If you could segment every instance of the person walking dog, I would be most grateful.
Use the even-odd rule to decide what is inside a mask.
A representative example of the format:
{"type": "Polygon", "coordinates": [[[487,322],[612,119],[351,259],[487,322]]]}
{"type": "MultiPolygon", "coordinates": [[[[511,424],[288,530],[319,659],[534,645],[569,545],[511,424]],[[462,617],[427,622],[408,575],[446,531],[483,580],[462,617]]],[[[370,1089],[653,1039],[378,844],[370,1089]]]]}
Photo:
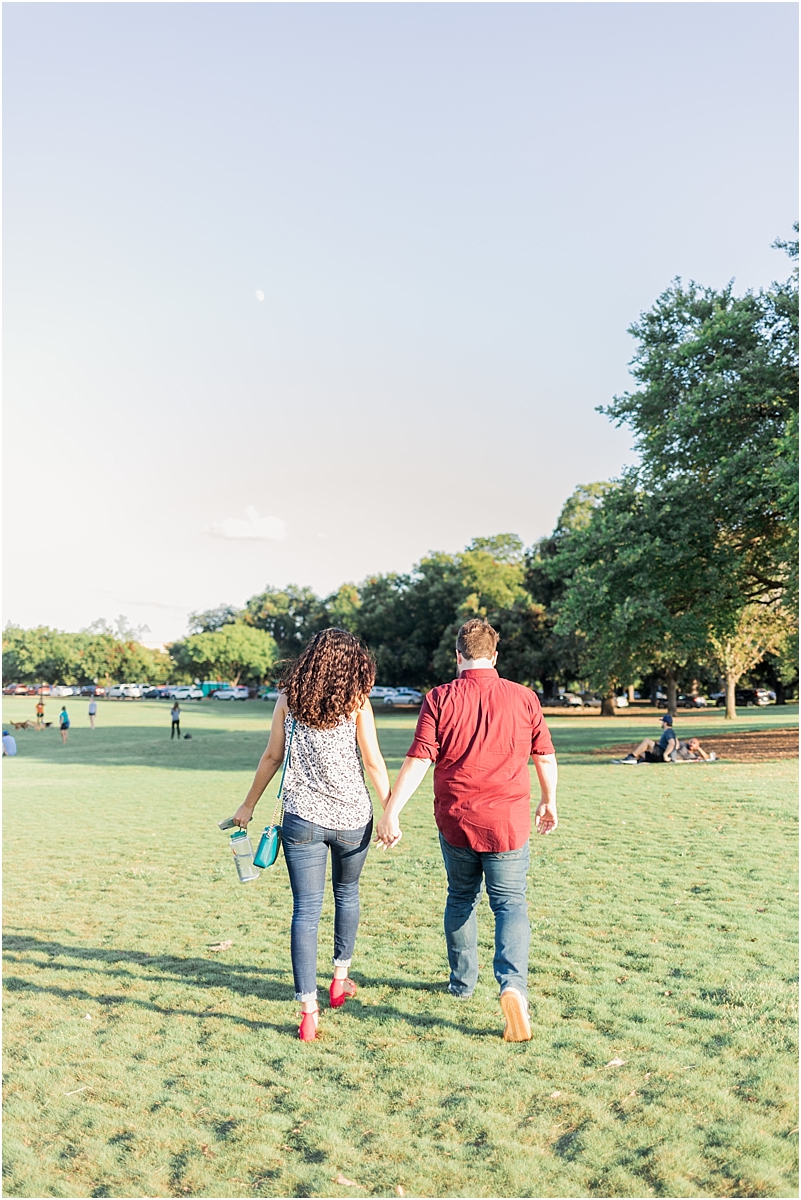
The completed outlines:
{"type": "Polygon", "coordinates": [[[292,892],[291,954],[296,1000],[301,1004],[300,1040],[315,1040],[319,1017],[317,990],[317,942],[329,850],[331,855],[334,914],[333,978],[328,992],[331,1008],[339,1007],[356,992],[356,984],[348,978],[359,921],[359,879],[372,841],[373,809],[362,771],[362,763],[384,808],[391,792],[386,765],[379,748],[369,693],[375,681],[375,663],[357,637],[339,628],[327,628],[316,634],[282,679],[268,743],[247,796],[232,820],[245,829],[265,788],[286,759],[283,793],[282,841],[292,892]]]}
{"type": "Polygon", "coordinates": [[[176,735],[180,741],[180,720],[181,710],[178,702],[175,700],[171,712],[171,741],[176,735]]]}
{"type": "Polygon", "coordinates": [[[557,764],[551,740],[537,697],[531,689],[501,678],[496,670],[498,634],[488,622],[476,618],[463,624],[456,639],[457,679],[430,691],[423,702],[415,734],[376,833],[382,847],[396,846],[402,836],[398,816],[421,782],[430,764],[434,763],[434,812],[448,883],[444,928],[450,972],[449,991],[460,999],[471,996],[479,976],[476,913],[483,882],[495,920],[494,974],[500,988],[500,1002],[506,1021],[504,1040],[517,1042],[531,1039],[527,987],[530,930],[526,896],[531,824],[528,760],[533,757],[542,795],[534,817],[538,833],[547,835],[557,828],[557,764]]]}

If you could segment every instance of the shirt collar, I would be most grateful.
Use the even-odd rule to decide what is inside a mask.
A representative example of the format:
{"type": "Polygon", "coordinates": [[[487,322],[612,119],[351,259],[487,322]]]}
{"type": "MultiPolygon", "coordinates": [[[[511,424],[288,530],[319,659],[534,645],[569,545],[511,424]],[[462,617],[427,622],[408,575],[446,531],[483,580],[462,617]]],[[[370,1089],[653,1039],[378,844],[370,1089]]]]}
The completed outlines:
{"type": "Polygon", "coordinates": [[[468,668],[460,673],[458,677],[458,681],[469,679],[481,686],[486,686],[491,682],[499,679],[498,671],[494,668],[468,668]]]}

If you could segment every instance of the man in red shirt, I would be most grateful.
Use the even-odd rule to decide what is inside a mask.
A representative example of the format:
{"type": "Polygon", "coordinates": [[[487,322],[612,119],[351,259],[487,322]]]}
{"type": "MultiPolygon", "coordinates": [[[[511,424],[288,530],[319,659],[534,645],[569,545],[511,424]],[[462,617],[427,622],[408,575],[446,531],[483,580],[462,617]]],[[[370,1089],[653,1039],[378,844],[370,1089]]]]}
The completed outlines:
{"type": "Polygon", "coordinates": [[[539,832],[546,835],[557,827],[556,795],[557,767],[552,742],[536,695],[528,688],[500,678],[496,670],[498,634],[486,621],[474,619],[461,626],[456,643],[458,678],[429,692],[424,701],[413,740],[377,830],[378,841],[387,848],[396,845],[402,836],[397,816],[422,781],[430,762],[434,762],[434,809],[448,882],[444,924],[450,971],[449,992],[458,997],[470,997],[478,980],[477,911],[483,879],[495,920],[494,973],[501,989],[500,1000],[506,1018],[505,1041],[526,1041],[531,1037],[527,998],[528,953],[530,936],[526,894],[531,824],[528,761],[533,756],[542,794],[534,819],[539,832]]]}

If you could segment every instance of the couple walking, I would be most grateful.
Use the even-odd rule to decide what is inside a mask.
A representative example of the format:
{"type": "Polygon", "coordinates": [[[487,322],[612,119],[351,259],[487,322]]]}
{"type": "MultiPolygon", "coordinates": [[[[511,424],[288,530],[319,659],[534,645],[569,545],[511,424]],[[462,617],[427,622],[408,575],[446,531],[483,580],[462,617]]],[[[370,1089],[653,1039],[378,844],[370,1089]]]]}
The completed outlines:
{"type": "Polygon", "coordinates": [[[301,1006],[300,1039],[315,1040],[319,1015],[317,996],[317,933],[323,900],[327,857],[330,849],[335,907],[333,973],[329,994],[331,1007],[340,1007],[357,989],[348,976],[359,919],[359,878],[371,844],[374,815],[362,772],[362,762],[384,810],[376,831],[380,849],[395,847],[402,837],[398,816],[434,762],[434,810],[448,883],[444,922],[452,995],[463,999],[472,995],[479,973],[476,914],[483,881],[495,919],[494,971],[506,1020],[505,1040],[522,1042],[531,1038],[527,996],[529,928],[526,893],[531,823],[528,760],[533,756],[542,795],[534,817],[538,833],[547,834],[557,827],[556,797],[557,767],[550,736],[534,692],[500,677],[496,670],[498,634],[487,622],[476,619],[463,624],[456,639],[457,679],[432,690],[424,699],[415,735],[393,789],[379,747],[369,693],[375,681],[375,665],[358,638],[334,627],[317,633],[283,679],[268,742],[247,797],[234,816],[235,823],[246,828],[261,795],[286,758],[282,838],[293,896],[291,951],[296,997],[301,1006]]]}

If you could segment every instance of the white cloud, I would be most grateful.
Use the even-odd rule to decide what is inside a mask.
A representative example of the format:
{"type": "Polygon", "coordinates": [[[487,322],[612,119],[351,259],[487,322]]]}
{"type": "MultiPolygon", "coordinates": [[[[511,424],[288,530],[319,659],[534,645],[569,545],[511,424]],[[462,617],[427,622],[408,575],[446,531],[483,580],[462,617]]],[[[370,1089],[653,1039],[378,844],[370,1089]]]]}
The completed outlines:
{"type": "Polygon", "coordinates": [[[256,298],[259,302],[263,302],[265,298],[265,293],[261,290],[256,290],[255,294],[256,298]]]}
{"type": "Polygon", "coordinates": [[[273,516],[259,517],[256,509],[252,506],[248,506],[245,511],[246,519],[230,518],[213,526],[207,531],[213,536],[232,539],[263,540],[282,540],[286,535],[285,523],[280,519],[273,516]]]}

